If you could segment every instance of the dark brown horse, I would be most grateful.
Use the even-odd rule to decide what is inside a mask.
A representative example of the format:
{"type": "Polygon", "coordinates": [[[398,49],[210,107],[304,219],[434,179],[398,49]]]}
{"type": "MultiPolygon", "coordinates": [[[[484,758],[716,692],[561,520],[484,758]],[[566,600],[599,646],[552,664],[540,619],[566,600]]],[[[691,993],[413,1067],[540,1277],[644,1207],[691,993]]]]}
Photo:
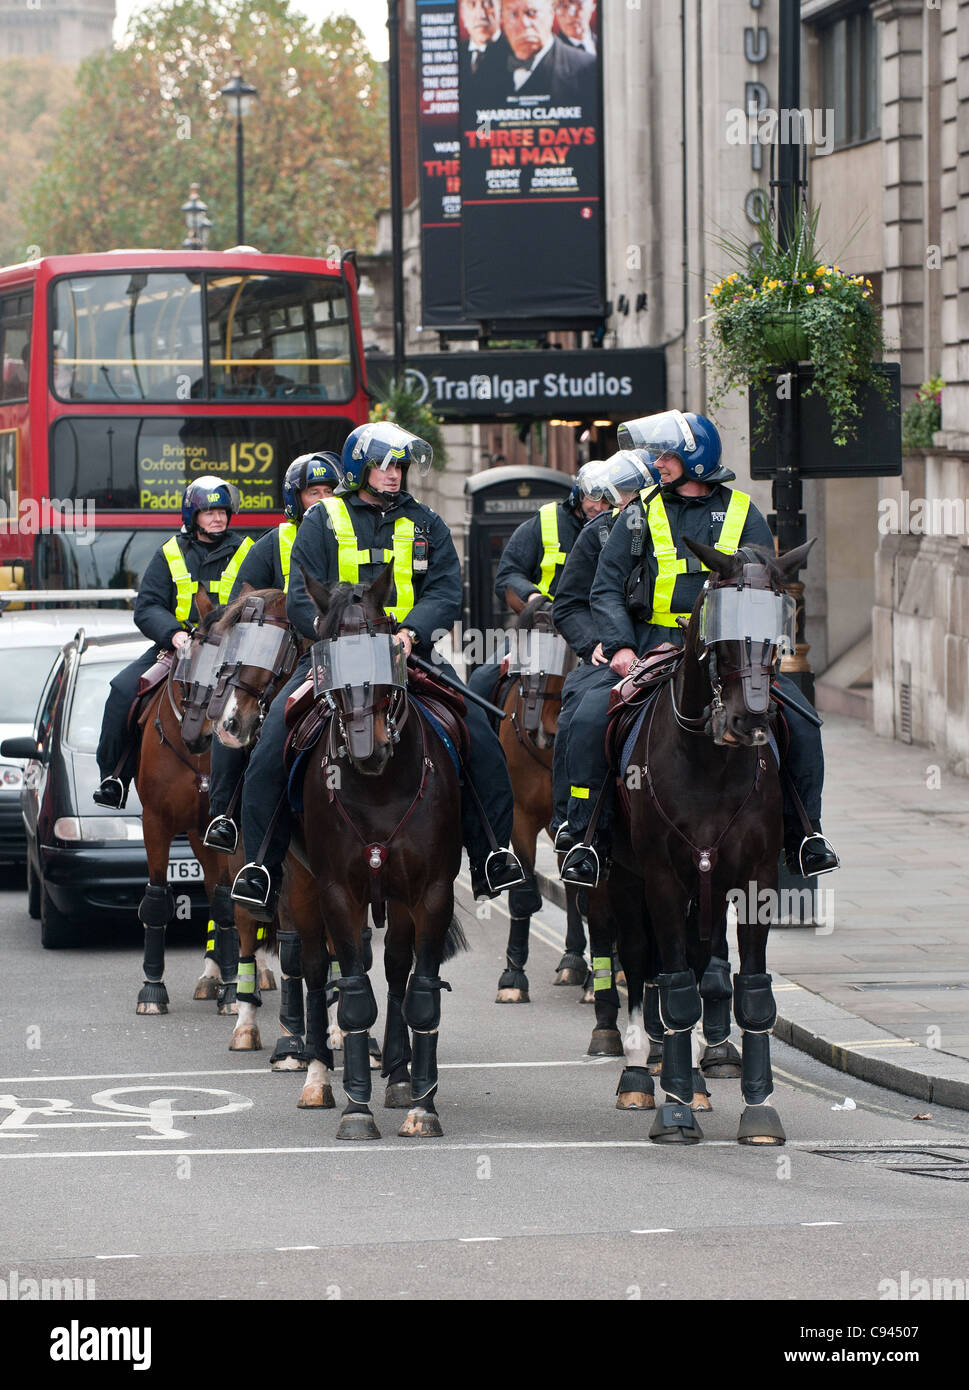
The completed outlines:
{"type": "MultiPolygon", "coordinates": [[[[219,888],[222,871],[219,856],[201,843],[208,817],[208,783],[211,724],[205,711],[212,688],[208,683],[216,651],[196,628],[189,653],[171,665],[167,677],[150,696],[139,718],[141,740],[135,784],[142,806],[142,824],[150,878],[138,912],[145,929],[144,984],[138,996],[137,1013],[143,1015],[167,1014],[169,998],[164,982],[165,930],[176,909],[168,874],[171,845],[175,835],[185,834],[202,868],[215,926],[214,952],[225,984],[234,984],[236,956],[233,907],[226,886],[219,888]]],[[[200,589],[196,601],[203,617],[212,608],[206,593],[200,589]]]]}
{"type": "Polygon", "coordinates": [[[803,564],[810,544],[779,558],[758,549],[727,556],[712,547],[686,542],[712,573],[687,625],[682,660],[674,677],[654,699],[637,736],[625,778],[629,799],[628,836],[619,816],[608,888],[610,905],[620,929],[619,950],[628,981],[630,1014],[621,1091],[650,1101],[649,1031],[642,1004],[646,981],[655,976],[664,1035],[661,1083],[668,1102],[658,1111],[650,1137],[658,1142],[693,1143],[703,1137],[692,1110],[698,1051],[693,1030],[701,1015],[700,988],[711,959],[711,944],[731,902],[738,903],[739,974],[734,977],[734,1013],[743,1034],[741,1086],[746,1106],[737,1132],[740,1143],[777,1144],[785,1142],[783,1127],[773,1106],[769,1039],[776,1013],[766,961],[766,942],[777,899],[778,859],[783,836],[780,786],[776,757],[767,746],[771,736],[770,679],[779,644],[793,626],[793,602],[782,593],[803,564]]]}
{"type": "MultiPolygon", "coordinates": [[[[565,676],[575,663],[574,655],[552,626],[550,599],[525,605],[510,589],[506,595],[517,616],[511,630],[511,650],[495,693],[506,715],[498,730],[514,794],[512,845],[525,871],[526,881],[509,891],[510,930],[506,951],[506,967],[500,978],[496,1003],[529,1003],[529,984],[525,969],[528,956],[531,913],[539,911],[543,903],[534,872],[538,835],[549,828],[553,812],[553,769],[554,744],[565,676]]],[[[566,950],[556,969],[555,985],[584,985],[589,972],[584,954],[586,941],[576,888],[566,889],[567,907],[566,950]]]]}
{"type": "Polygon", "coordinates": [[[441,991],[449,987],[439,977],[440,964],[464,942],[453,915],[453,886],[461,861],[460,796],[457,772],[444,741],[400,683],[404,677],[384,607],[391,593],[392,565],[388,565],[369,589],[343,584],[327,587],[304,575],[306,586],[321,615],[322,642],[313,648],[313,675],[329,719],[326,730],[308,758],[303,790],[303,812],[290,850],[315,881],[315,897],[306,890],[305,875],[292,871],[291,911],[301,933],[303,966],[307,989],[307,1055],[311,1060],[300,1104],[306,1107],[327,1106],[332,1055],[327,1039],[324,1006],[328,936],[341,971],[338,1019],[344,1038],[343,1084],[348,1098],[336,1137],[347,1139],[380,1138],[370,1109],[371,1081],[367,1033],[378,1013],[368,974],[365,935],[369,908],[387,912],[384,963],[389,995],[382,1057],[386,1107],[409,1109],[400,1135],[430,1137],[443,1133],[434,1103],[438,1082],[436,1054],[441,991]]]}

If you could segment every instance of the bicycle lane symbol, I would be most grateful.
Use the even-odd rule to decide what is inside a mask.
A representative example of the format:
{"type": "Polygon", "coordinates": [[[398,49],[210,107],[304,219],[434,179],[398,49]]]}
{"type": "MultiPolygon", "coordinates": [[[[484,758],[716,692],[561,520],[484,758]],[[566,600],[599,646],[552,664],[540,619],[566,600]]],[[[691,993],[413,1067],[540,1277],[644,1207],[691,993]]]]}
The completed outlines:
{"type": "Polygon", "coordinates": [[[133,1136],[145,1140],[179,1140],[189,1137],[189,1131],[175,1128],[175,1118],[210,1116],[240,1112],[252,1108],[252,1100],[237,1093],[219,1089],[175,1086],[169,1087],[147,1086],[114,1088],[93,1094],[90,1101],[101,1110],[75,1106],[71,1100],[55,1098],[22,1097],[0,1093],[0,1139],[11,1138],[36,1139],[42,1131],[69,1129],[147,1128],[148,1132],[133,1136]],[[174,1093],[207,1099],[186,1109],[175,1109],[185,1101],[174,1093]],[[133,1103],[119,1098],[143,1096],[141,1103],[133,1103]]]}

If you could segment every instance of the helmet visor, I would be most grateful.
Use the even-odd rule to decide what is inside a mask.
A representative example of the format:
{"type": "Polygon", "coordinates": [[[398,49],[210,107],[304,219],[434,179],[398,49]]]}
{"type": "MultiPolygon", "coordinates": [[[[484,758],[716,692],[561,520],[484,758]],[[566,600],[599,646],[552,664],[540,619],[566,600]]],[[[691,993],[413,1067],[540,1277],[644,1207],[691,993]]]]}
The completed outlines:
{"type": "Polygon", "coordinates": [[[597,500],[605,500],[617,505],[653,482],[654,478],[643,457],[631,450],[623,450],[606,460],[590,462],[582,467],[577,476],[577,480],[584,495],[597,500]]]}
{"type": "Polygon", "coordinates": [[[676,454],[688,465],[690,456],[697,449],[697,441],[683,411],[671,410],[640,418],[620,425],[617,434],[619,444],[623,450],[638,449],[645,451],[649,463],[655,463],[664,454],[676,454]]]}
{"type": "Polygon", "coordinates": [[[234,513],[239,511],[241,501],[239,489],[236,485],[214,476],[206,476],[195,480],[190,486],[185,499],[188,506],[199,511],[222,508],[234,513]]]}
{"type": "Polygon", "coordinates": [[[746,587],[739,589],[730,585],[709,590],[704,597],[700,618],[700,639],[707,645],[721,641],[743,641],[749,638],[753,642],[777,646],[784,654],[793,654],[795,649],[796,601],[792,596],[764,589],[746,587]]]}
{"type": "Polygon", "coordinates": [[[422,477],[430,471],[433,458],[433,450],[427,442],[399,426],[389,422],[381,422],[372,425],[362,432],[353,450],[353,458],[372,468],[406,467],[414,465],[422,477]]]}

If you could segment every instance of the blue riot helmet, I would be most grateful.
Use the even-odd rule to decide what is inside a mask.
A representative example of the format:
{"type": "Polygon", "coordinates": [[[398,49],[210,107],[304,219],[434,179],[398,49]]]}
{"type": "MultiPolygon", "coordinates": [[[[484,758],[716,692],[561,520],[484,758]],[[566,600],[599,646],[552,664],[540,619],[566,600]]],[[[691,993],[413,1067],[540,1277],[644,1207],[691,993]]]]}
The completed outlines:
{"type": "Polygon", "coordinates": [[[299,524],[302,519],[304,512],[300,494],[305,489],[314,485],[325,484],[335,489],[342,483],[342,470],[339,456],[335,452],[325,451],[301,455],[290,464],[285,473],[283,487],[284,514],[289,521],[299,524]]]}
{"type": "Polygon", "coordinates": [[[701,415],[671,410],[636,419],[619,426],[617,439],[622,449],[642,449],[654,466],[664,454],[673,454],[681,460],[684,470],[683,476],[670,485],[675,488],[687,481],[698,481],[711,484],[733,481],[737,475],[721,464],[722,447],[719,434],[712,421],[701,415]]]}
{"type": "Polygon", "coordinates": [[[582,495],[609,502],[614,506],[623,505],[632,497],[647,487],[659,482],[658,470],[649,463],[647,453],[639,450],[621,450],[608,459],[589,462],[580,469],[577,479],[582,495]]]}
{"type": "Polygon", "coordinates": [[[182,504],[182,524],[184,533],[190,533],[195,529],[198,512],[213,509],[223,509],[227,512],[229,519],[240,510],[241,500],[238,486],[213,475],[205,475],[190,482],[184,490],[182,504]]]}
{"type": "Polygon", "coordinates": [[[384,421],[358,426],[348,437],[342,450],[343,491],[355,491],[365,485],[367,475],[372,468],[383,469],[396,465],[403,469],[405,477],[409,466],[415,465],[422,477],[430,470],[434,451],[426,441],[392,422],[384,421]]]}

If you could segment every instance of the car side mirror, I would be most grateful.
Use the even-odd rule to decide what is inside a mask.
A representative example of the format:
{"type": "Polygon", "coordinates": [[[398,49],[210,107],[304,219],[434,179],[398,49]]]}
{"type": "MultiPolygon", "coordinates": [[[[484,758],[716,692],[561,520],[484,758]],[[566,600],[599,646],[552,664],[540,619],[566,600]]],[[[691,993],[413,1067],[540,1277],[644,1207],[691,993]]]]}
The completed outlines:
{"type": "Polygon", "coordinates": [[[0,756],[12,759],[26,759],[44,762],[49,761],[43,748],[38,748],[37,742],[33,737],[27,736],[5,738],[0,745],[0,756]]]}

